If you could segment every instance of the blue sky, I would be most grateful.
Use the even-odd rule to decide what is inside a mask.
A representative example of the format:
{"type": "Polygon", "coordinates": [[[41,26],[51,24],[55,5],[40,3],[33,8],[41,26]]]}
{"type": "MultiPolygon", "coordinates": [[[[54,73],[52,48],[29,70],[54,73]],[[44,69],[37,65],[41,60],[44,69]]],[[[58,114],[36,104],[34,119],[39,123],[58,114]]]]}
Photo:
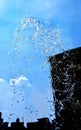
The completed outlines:
{"type": "MultiPolygon", "coordinates": [[[[35,41],[32,40],[33,43],[34,41],[34,45],[32,47],[31,43],[27,45],[25,39],[25,45],[20,47],[21,41],[19,38],[18,40],[18,34],[22,40],[23,42],[22,35],[26,36],[25,35],[29,38],[29,34],[25,34],[28,32],[21,30],[20,36],[18,33],[17,38],[18,41],[17,46],[17,50],[15,50],[15,44],[16,38],[14,37],[14,33],[16,29],[20,29],[20,25],[23,18],[23,17],[27,18],[31,18],[35,19],[39,21],[39,25],[42,24],[44,29],[45,21],[47,21],[51,24],[46,29],[48,30],[46,31],[52,30],[54,29],[59,30],[59,39],[61,39],[63,43],[62,49],[63,47],[66,51],[66,49],[73,48],[81,46],[81,12],[81,7],[80,9],[81,1],[79,0],[78,1],[72,0],[66,0],[68,1],[62,0],[44,0],[46,1],[40,0],[13,0],[15,1],[7,0],[0,0],[0,97],[1,95],[0,102],[0,111],[2,111],[4,116],[5,120],[11,120],[13,121],[15,116],[15,118],[20,115],[20,118],[26,118],[23,120],[27,121],[36,120],[37,118],[46,116],[51,118],[49,115],[53,114],[55,112],[50,109],[53,109],[52,103],[48,103],[48,102],[51,98],[52,101],[52,96],[50,78],[49,79],[50,75],[49,63],[43,64],[41,64],[45,61],[41,61],[46,58],[41,52],[39,48],[37,52],[35,55],[33,60],[28,62],[27,55],[29,55],[31,59],[32,57],[33,53],[35,47],[35,41]],[[43,59],[39,57],[42,55],[43,59]]],[[[32,32],[29,27],[28,33],[32,32]]],[[[55,51],[59,50],[55,47],[55,51]]],[[[28,42],[31,42],[30,38],[28,42]]],[[[44,45],[43,49],[45,47],[45,43],[44,45]]],[[[48,45],[51,46],[51,44],[48,45]]],[[[40,42],[41,44],[41,39],[40,42]]]]}

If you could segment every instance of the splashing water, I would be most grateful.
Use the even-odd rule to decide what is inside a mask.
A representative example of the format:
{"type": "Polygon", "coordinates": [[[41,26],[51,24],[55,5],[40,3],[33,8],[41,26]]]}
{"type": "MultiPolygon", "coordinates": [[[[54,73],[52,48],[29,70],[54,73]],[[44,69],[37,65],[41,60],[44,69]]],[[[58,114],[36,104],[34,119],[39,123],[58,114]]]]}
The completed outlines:
{"type": "MultiPolygon", "coordinates": [[[[45,80],[49,80],[48,78],[49,76],[49,69],[48,60],[49,56],[53,55],[59,51],[63,51],[62,46],[62,41],[60,37],[60,30],[57,28],[53,28],[46,20],[44,23],[40,23],[40,21],[34,18],[27,17],[23,17],[19,23],[18,24],[16,30],[15,28],[14,37],[14,53],[15,69],[17,77],[23,75],[27,73],[29,75],[30,75],[29,79],[32,83],[33,85],[32,77],[32,73],[35,73],[36,71],[36,74],[34,74],[34,80],[37,80],[37,76],[36,75],[38,70],[38,74],[40,69],[42,71],[45,71],[45,74],[44,72],[40,73],[46,75],[46,79],[45,80]],[[23,69],[22,67],[19,67],[23,65],[23,69]],[[43,70],[42,69],[43,67],[43,70]]],[[[54,111],[53,109],[54,105],[53,101],[49,101],[50,100],[52,100],[52,96],[50,96],[52,92],[50,90],[50,85],[49,81],[48,81],[48,85],[47,87],[48,89],[46,91],[50,94],[44,95],[47,96],[40,99],[44,100],[42,99],[45,98],[45,101],[49,102],[50,102],[50,108],[49,108],[52,113],[52,115],[50,112],[50,118],[52,118],[53,120],[54,116],[54,111]],[[51,117],[53,116],[53,118],[51,117]],[[47,100],[48,98],[48,101],[47,100]]],[[[23,94],[19,95],[23,97],[21,98],[18,97],[18,88],[15,86],[13,86],[13,90],[15,102],[19,103],[17,104],[21,103],[22,98],[23,99],[24,102],[25,98],[23,92],[23,88],[21,85],[19,92],[20,94],[22,91],[22,93],[23,94]]],[[[37,114],[41,112],[38,109],[34,108],[34,109],[31,107],[32,108],[28,108],[28,106],[25,106],[25,111],[29,110],[29,109],[31,110],[30,114],[31,113],[34,111],[35,111],[35,114],[37,114]]],[[[43,86],[45,86],[44,83],[41,83],[40,87],[43,86]]],[[[42,77],[38,75],[40,79],[42,77]]],[[[41,116],[41,114],[38,115],[41,116]]],[[[37,85],[39,84],[34,84],[37,85]]],[[[45,89],[43,90],[45,91],[45,89]]]]}
{"type": "MultiPolygon", "coordinates": [[[[42,24],[41,22],[34,18],[24,17],[23,17],[18,25],[18,26],[15,31],[14,36],[15,39],[14,42],[15,49],[17,53],[21,53],[21,55],[23,55],[22,53],[23,49],[32,49],[29,53],[28,51],[26,57],[30,59],[28,59],[29,61],[32,57],[35,58],[35,54],[39,54],[40,52],[40,55],[43,55],[44,59],[47,57],[56,53],[56,51],[60,49],[62,52],[62,41],[60,37],[60,30],[57,28],[50,27],[52,26],[46,21],[42,24]]],[[[19,54],[18,56],[20,56],[19,54]]]]}

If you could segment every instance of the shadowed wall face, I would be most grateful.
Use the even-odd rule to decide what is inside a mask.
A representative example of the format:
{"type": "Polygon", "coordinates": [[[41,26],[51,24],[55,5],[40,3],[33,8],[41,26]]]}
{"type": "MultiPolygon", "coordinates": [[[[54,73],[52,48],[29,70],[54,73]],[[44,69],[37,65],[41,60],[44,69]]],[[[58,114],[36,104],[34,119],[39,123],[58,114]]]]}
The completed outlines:
{"type": "Polygon", "coordinates": [[[54,92],[53,97],[54,95],[55,107],[56,120],[60,125],[65,124],[79,124],[80,121],[81,123],[81,48],[77,48],[72,50],[71,50],[54,56],[49,59],[51,66],[52,85],[54,92]]]}

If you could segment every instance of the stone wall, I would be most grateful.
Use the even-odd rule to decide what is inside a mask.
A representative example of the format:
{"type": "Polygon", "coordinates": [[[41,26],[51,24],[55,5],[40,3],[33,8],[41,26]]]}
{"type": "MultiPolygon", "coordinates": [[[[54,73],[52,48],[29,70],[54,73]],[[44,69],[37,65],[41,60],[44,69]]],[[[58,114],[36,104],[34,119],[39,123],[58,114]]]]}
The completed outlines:
{"type": "Polygon", "coordinates": [[[49,58],[49,60],[51,67],[51,77],[53,92],[54,99],[55,105],[55,107],[56,121],[59,127],[59,129],[68,130],[66,129],[73,130],[77,130],[81,129],[81,47],[77,48],[67,51],[64,52],[56,55],[49,58]]]}

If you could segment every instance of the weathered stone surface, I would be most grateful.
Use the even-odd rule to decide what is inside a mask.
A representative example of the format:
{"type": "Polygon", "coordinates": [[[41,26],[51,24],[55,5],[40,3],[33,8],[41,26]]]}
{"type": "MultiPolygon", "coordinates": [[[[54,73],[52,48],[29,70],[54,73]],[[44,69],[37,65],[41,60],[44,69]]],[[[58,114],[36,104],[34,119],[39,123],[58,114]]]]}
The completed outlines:
{"type": "Polygon", "coordinates": [[[54,91],[53,95],[54,97],[55,107],[56,121],[60,128],[60,129],[65,130],[77,130],[81,129],[81,47],[80,47],[61,53],[56,55],[49,58],[49,60],[51,67],[51,75],[52,87],[54,91]]]}

